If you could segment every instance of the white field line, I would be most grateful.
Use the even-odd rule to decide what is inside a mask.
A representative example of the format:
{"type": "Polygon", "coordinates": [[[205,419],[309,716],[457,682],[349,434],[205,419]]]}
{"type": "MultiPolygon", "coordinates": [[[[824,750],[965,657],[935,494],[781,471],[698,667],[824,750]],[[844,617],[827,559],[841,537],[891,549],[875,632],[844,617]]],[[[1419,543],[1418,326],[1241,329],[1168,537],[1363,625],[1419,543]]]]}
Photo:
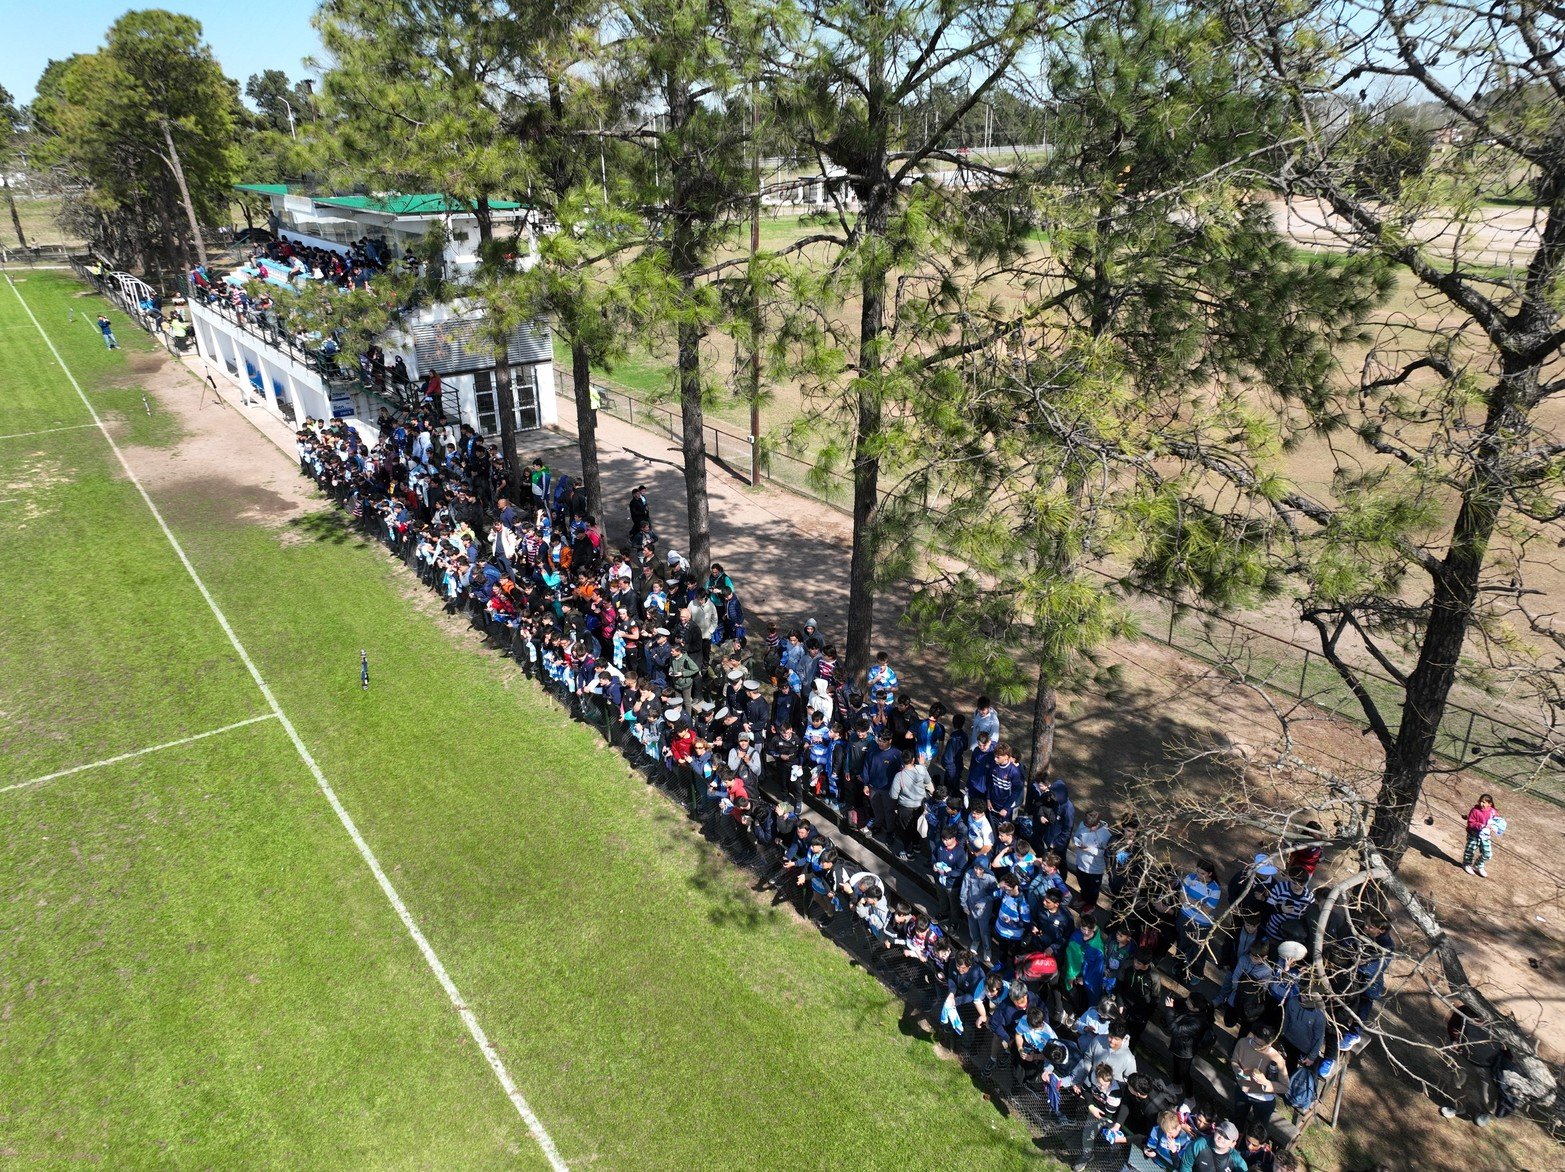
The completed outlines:
{"type": "Polygon", "coordinates": [[[60,432],[97,427],[96,423],[84,423],[84,424],[64,426],[20,433],[14,433],[6,435],[0,435],[0,441],[23,438],[60,432]]]}
{"type": "Polygon", "coordinates": [[[160,512],[28,304],[7,273],[6,280],[85,406],[227,637],[382,890],[477,1045],[554,1172],[570,1172],[553,1141],[520,1092],[499,1055],[353,821],[256,666],[160,512]]]}
{"type": "Polygon", "coordinates": [[[0,787],[0,793],[36,786],[54,780],[90,770],[108,766],[164,750],[181,746],[264,721],[276,719],[276,713],[267,713],[262,715],[176,740],[143,748],[98,761],[73,767],[29,780],[0,787]]]}

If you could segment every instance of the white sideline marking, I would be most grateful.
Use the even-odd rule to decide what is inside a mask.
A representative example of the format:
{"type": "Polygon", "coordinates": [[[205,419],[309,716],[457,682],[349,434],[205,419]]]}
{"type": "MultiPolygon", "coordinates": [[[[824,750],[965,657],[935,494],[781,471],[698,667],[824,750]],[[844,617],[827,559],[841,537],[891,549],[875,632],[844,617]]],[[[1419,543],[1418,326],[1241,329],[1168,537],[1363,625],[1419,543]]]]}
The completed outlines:
{"type": "Polygon", "coordinates": [[[99,425],[93,423],[84,423],[84,424],[64,426],[20,433],[14,433],[6,435],[0,435],[0,440],[8,440],[80,429],[91,428],[99,425]]]}
{"type": "Polygon", "coordinates": [[[570,1172],[554,1143],[518,1089],[497,1052],[414,919],[286,714],[158,509],[26,301],[6,273],[6,281],[66,375],[219,624],[353,842],[375,879],[483,1054],[506,1093],[555,1172],[570,1172]]]}
{"type": "Polygon", "coordinates": [[[188,744],[260,722],[276,719],[276,713],[267,713],[262,715],[176,740],[125,753],[109,758],[70,768],[29,780],[0,787],[0,793],[31,787],[86,771],[119,763],[152,753],[188,744]]]}

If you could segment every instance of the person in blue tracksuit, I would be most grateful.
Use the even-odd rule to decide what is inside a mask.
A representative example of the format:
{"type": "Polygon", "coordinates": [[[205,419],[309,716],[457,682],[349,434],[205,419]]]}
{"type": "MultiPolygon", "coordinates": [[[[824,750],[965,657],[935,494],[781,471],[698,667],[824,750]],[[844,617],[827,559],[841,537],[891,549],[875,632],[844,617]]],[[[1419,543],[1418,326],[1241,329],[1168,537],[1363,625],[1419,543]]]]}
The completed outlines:
{"type": "Polygon", "coordinates": [[[984,990],[986,974],[978,959],[972,953],[961,951],[954,956],[947,968],[946,981],[947,995],[942,1008],[941,1020],[948,1020],[955,1016],[960,1007],[971,1004],[975,1006],[978,1014],[978,1027],[983,1028],[987,1022],[987,1014],[982,995],[984,990]]]}
{"type": "Polygon", "coordinates": [[[1021,892],[1019,878],[1009,870],[997,874],[999,893],[995,909],[994,935],[1004,962],[1009,962],[1020,950],[1031,928],[1031,911],[1026,899],[1021,892]]]}
{"type": "Polygon", "coordinates": [[[946,734],[939,761],[947,789],[954,794],[962,793],[965,785],[964,770],[969,741],[965,716],[958,714],[953,716],[950,728],[946,734]]]}
{"type": "Polygon", "coordinates": [[[1002,742],[995,749],[993,762],[989,770],[987,781],[987,792],[989,807],[997,822],[1011,820],[1023,796],[1024,786],[1023,774],[1010,745],[1002,742]]]}
{"type": "Polygon", "coordinates": [[[994,764],[996,747],[986,734],[980,734],[972,747],[968,766],[967,788],[969,808],[988,809],[988,780],[994,764]]]}
{"type": "Polygon", "coordinates": [[[952,917],[958,905],[957,896],[961,882],[968,865],[968,856],[962,842],[963,834],[957,825],[947,825],[939,831],[932,866],[939,903],[938,913],[943,919],[952,917]]]}
{"type": "Polygon", "coordinates": [[[971,858],[961,886],[961,907],[967,919],[969,942],[980,963],[987,968],[992,964],[992,927],[998,887],[987,855],[980,854],[971,858]]]}

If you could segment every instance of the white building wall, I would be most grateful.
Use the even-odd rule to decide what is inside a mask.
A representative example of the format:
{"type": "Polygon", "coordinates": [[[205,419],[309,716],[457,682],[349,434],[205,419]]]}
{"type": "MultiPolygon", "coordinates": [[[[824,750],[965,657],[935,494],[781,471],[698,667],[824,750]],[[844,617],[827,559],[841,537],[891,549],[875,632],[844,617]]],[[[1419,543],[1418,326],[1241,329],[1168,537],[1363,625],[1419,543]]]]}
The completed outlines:
{"type": "MultiPolygon", "coordinates": [[[[275,350],[222,316],[195,302],[189,306],[199,353],[251,398],[259,397],[261,405],[279,419],[285,419],[279,402],[289,402],[298,421],[306,417],[332,419],[332,404],[322,376],[280,351],[275,350]],[[258,389],[249,374],[251,367],[261,375],[261,385],[258,389]]],[[[378,441],[374,404],[365,395],[352,395],[355,414],[347,419],[369,444],[378,441]]]]}

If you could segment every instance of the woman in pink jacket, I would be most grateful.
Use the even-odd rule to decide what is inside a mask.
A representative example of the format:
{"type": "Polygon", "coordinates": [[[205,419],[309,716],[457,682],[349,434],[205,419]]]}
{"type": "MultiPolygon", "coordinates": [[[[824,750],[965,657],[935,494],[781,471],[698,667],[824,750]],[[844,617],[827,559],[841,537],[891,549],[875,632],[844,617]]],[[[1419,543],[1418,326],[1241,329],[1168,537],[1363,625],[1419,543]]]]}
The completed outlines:
{"type": "Polygon", "coordinates": [[[1490,832],[1490,822],[1497,815],[1491,795],[1484,793],[1466,816],[1467,837],[1463,863],[1464,870],[1479,877],[1486,877],[1485,863],[1492,857],[1492,838],[1490,832]]]}

